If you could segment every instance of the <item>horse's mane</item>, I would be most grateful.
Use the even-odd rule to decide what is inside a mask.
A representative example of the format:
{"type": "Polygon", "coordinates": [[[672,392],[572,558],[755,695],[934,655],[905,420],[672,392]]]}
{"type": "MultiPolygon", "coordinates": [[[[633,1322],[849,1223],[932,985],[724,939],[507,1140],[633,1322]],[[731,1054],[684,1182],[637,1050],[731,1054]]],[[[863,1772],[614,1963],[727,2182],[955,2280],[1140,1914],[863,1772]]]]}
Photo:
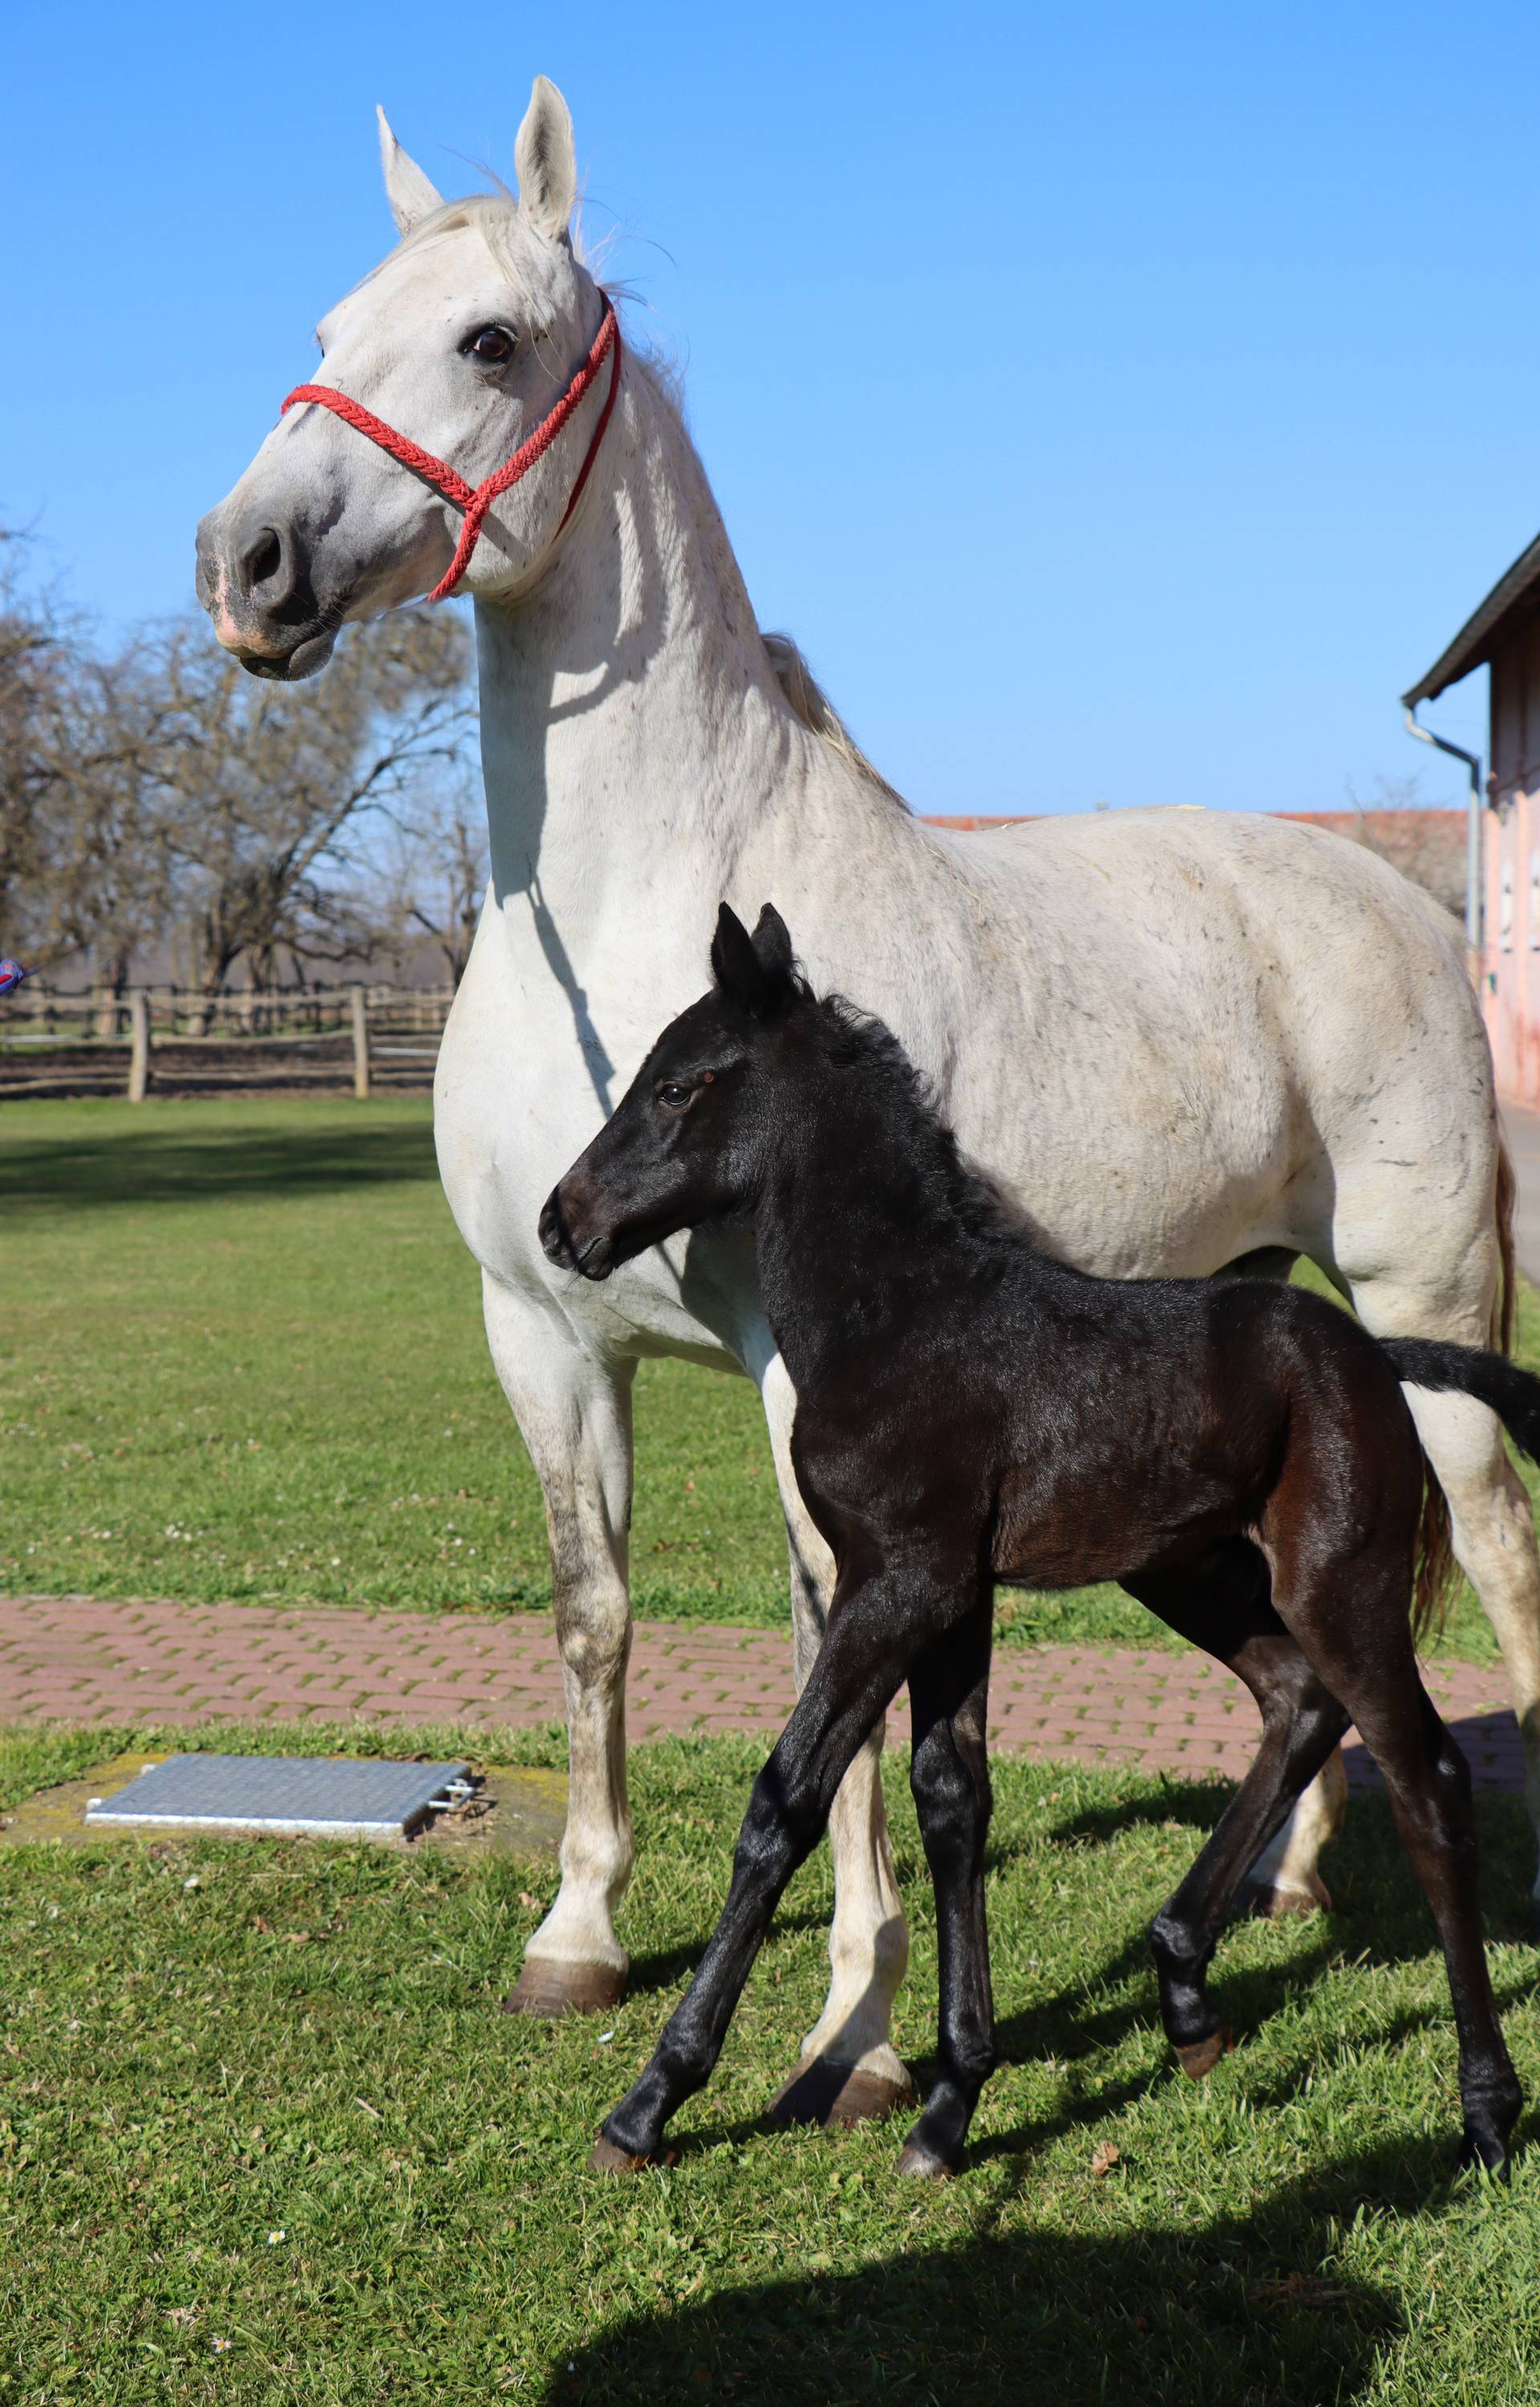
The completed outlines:
{"type": "Polygon", "coordinates": [[[918,1067],[889,1027],[837,991],[817,997],[800,974],[794,980],[800,1001],[810,1006],[818,1025],[825,1057],[835,1070],[855,1072],[867,1091],[877,1096],[883,1130],[901,1151],[908,1170],[923,1178],[932,1200],[962,1233],[994,1244],[1001,1239],[1031,1243],[1034,1235],[1019,1212],[988,1175],[964,1158],[930,1079],[918,1067]]]}
{"type": "Polygon", "coordinates": [[[782,693],[796,717],[812,733],[822,739],[846,766],[901,809],[908,809],[902,796],[888,783],[855,743],[812,673],[805,657],[789,634],[761,630],[763,643],[782,693]]]}

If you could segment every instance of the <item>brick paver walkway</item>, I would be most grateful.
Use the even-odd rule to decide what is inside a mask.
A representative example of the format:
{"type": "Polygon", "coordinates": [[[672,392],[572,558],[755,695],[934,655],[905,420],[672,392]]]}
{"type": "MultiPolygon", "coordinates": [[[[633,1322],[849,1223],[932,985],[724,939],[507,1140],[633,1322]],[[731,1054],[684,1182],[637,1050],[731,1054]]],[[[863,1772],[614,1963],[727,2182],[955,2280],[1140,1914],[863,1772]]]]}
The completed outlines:
{"type": "MultiPolygon", "coordinates": [[[[544,1723],[563,1714],[563,1690],[549,1616],[539,1613],[499,1617],[63,1599],[0,1599],[0,1718],[188,1723],[228,1716],[302,1722],[310,1717],[515,1726],[544,1723]]],[[[990,1740],[1002,1751],[1124,1764],[1193,1775],[1240,1776],[1253,1754],[1259,1723],[1250,1697],[1230,1674],[1196,1654],[1055,1646],[996,1651],[991,1691],[990,1740]]],[[[792,1702],[787,1633],[638,1621],[628,1693],[631,1739],[681,1731],[778,1729],[792,1702]]],[[[1501,1672],[1434,1659],[1428,1683],[1484,1787],[1521,1787],[1521,1751],[1501,1672]]],[[[1349,1777],[1362,1783],[1375,1777],[1362,1746],[1348,1748],[1349,1777]]]]}

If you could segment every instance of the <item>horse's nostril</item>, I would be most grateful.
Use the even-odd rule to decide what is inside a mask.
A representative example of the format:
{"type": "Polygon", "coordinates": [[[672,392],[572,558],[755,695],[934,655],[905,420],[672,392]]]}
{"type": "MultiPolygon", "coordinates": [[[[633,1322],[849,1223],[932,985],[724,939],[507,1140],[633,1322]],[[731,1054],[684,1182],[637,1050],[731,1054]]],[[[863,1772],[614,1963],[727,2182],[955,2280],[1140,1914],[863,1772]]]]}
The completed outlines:
{"type": "Polygon", "coordinates": [[[272,581],[282,569],[284,558],[283,542],[277,531],[270,527],[261,528],[244,553],[241,564],[247,590],[252,592],[259,587],[272,581]]]}

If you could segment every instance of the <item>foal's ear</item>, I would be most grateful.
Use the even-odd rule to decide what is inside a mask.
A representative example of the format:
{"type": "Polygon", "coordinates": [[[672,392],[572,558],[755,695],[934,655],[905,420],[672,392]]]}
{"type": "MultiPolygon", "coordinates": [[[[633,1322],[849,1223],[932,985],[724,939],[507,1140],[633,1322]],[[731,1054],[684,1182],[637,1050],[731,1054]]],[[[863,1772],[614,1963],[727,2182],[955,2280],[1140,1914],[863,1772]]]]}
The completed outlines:
{"type": "Polygon", "coordinates": [[[381,107],[376,109],[382,167],[388,198],[399,234],[404,237],[418,223],[441,205],[441,195],[429,178],[399,144],[381,107]]]}
{"type": "Polygon", "coordinates": [[[544,76],[534,78],[530,106],[517,135],[515,150],[520,211],[536,231],[556,241],[566,237],[576,195],[577,181],[574,143],[571,116],[561,93],[544,76]]]}
{"type": "Polygon", "coordinates": [[[790,985],[794,967],[794,948],[786,924],[773,904],[768,902],[762,907],[752,939],[755,952],[767,976],[777,988],[784,988],[790,985]]]}
{"type": "Polygon", "coordinates": [[[726,901],[721,904],[711,953],[712,971],[718,989],[730,1003],[755,1018],[769,1018],[789,991],[793,958],[789,935],[774,906],[766,905],[752,937],[726,901]]]}

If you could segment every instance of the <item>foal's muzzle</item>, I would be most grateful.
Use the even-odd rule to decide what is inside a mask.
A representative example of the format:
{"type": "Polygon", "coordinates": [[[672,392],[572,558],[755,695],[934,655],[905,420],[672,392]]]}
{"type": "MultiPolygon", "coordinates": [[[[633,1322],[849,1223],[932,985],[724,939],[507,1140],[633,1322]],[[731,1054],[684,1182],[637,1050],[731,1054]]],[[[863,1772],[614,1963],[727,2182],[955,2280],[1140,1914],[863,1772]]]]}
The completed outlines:
{"type": "Polygon", "coordinates": [[[614,1267],[615,1233],[598,1224],[597,1199],[586,1183],[570,1175],[556,1187],[541,1210],[537,1231],[544,1254],[552,1263],[597,1282],[606,1278],[614,1267]]]}

